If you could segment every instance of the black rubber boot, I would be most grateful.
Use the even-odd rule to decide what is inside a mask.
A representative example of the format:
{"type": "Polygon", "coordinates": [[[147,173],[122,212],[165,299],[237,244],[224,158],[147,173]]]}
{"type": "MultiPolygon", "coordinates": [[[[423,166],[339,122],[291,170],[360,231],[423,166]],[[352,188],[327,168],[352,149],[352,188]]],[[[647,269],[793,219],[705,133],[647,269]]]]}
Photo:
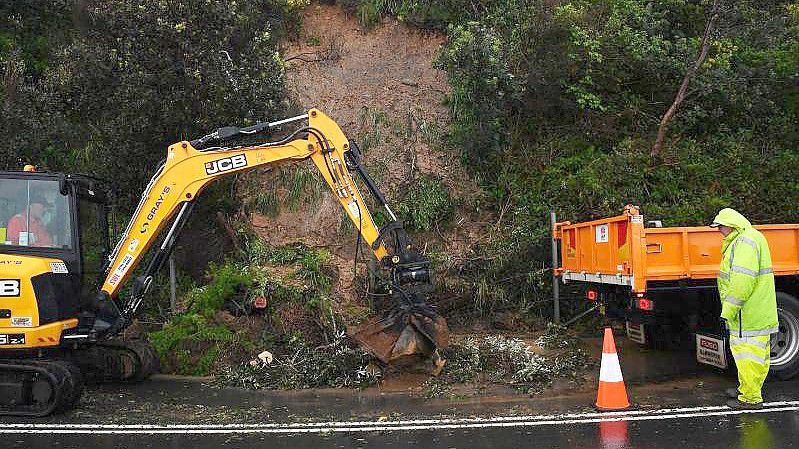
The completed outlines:
{"type": "Polygon", "coordinates": [[[762,403],[758,403],[756,404],[743,402],[736,399],[732,399],[727,401],[726,405],[732,409],[737,410],[747,410],[762,409],[762,403]]]}

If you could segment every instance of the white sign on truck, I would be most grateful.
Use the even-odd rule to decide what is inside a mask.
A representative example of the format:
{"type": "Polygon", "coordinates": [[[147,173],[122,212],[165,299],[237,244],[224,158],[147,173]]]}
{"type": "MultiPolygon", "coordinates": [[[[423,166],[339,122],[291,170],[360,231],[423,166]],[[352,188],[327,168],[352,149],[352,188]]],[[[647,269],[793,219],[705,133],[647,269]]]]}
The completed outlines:
{"type": "Polygon", "coordinates": [[[608,242],[609,229],[607,224],[605,224],[596,226],[596,243],[604,243],[608,242]]]}
{"type": "Polygon", "coordinates": [[[723,369],[727,369],[726,350],[725,340],[705,335],[696,334],[696,356],[698,362],[714,366],[723,369]]]}

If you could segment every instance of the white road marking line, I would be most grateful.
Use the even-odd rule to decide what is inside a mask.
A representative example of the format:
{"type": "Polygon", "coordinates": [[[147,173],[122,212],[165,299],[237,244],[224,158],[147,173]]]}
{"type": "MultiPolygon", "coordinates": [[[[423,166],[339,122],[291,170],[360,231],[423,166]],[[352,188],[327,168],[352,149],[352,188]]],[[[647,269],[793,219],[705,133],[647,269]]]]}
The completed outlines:
{"type": "Polygon", "coordinates": [[[1,424],[0,433],[9,434],[206,434],[293,433],[317,433],[340,432],[358,433],[382,431],[412,431],[416,430],[526,427],[567,424],[583,424],[622,421],[644,421],[660,419],[679,419],[684,418],[799,411],[799,401],[783,401],[764,404],[764,408],[756,410],[732,410],[724,406],[699,407],[651,410],[646,411],[638,410],[617,412],[530,416],[513,416],[482,419],[478,418],[412,420],[389,422],[368,421],[354,422],[329,422],[282,424],[179,425],[119,425],[65,424],[1,424]]]}
{"type": "MultiPolygon", "coordinates": [[[[633,410],[544,415],[529,415],[471,418],[451,418],[387,421],[343,421],[296,423],[227,424],[222,425],[206,424],[179,424],[161,425],[139,424],[39,424],[32,423],[20,424],[5,424],[6,427],[37,428],[48,429],[57,428],[128,429],[132,428],[149,429],[158,429],[162,428],[175,429],[205,429],[216,428],[220,429],[239,428],[332,427],[391,426],[410,425],[430,425],[522,421],[565,420],[584,418],[607,418],[642,415],[699,412],[706,411],[730,410],[725,406],[704,406],[700,407],[673,408],[644,410],[633,410]]],[[[764,407],[776,407],[799,406],[799,401],[781,401],[777,402],[764,403],[764,407]]]]}

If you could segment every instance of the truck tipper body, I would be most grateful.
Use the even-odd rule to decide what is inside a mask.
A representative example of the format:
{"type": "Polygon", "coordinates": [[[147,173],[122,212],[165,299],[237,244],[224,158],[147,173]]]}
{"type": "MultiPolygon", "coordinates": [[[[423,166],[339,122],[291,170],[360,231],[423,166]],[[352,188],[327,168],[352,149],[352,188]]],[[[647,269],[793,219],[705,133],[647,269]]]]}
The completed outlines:
{"type": "MultiPolygon", "coordinates": [[[[724,332],[719,323],[720,303],[716,281],[721,259],[722,234],[712,227],[660,227],[657,221],[647,225],[638,207],[627,206],[621,216],[579,223],[559,222],[553,226],[553,239],[560,244],[560,261],[554,272],[564,283],[577,282],[586,284],[587,299],[600,302],[599,310],[610,319],[625,320],[628,336],[638,343],[654,347],[665,346],[672,342],[689,339],[696,344],[697,358],[700,362],[724,368],[729,363],[724,332]]],[[[768,224],[755,226],[767,239],[772,257],[778,300],[779,333],[771,335],[772,372],[779,377],[788,379],[799,373],[799,248],[799,224],[768,224]]]]}

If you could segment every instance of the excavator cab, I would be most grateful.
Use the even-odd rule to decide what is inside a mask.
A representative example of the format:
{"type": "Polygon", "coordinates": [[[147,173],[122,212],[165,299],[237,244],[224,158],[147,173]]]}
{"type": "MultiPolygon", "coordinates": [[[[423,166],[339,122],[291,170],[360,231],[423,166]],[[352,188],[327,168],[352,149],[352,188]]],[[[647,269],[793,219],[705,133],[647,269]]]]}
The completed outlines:
{"type": "Polygon", "coordinates": [[[84,373],[123,380],[154,371],[153,351],[139,342],[126,346],[110,342],[97,344],[92,328],[95,316],[93,303],[109,248],[108,221],[108,198],[99,181],[89,177],[27,171],[20,172],[0,172],[0,414],[42,416],[72,407],[81,395],[84,373]]]}
{"type": "Polygon", "coordinates": [[[15,339],[0,337],[0,349],[28,348],[57,346],[77,328],[79,315],[90,310],[102,270],[103,259],[109,250],[107,211],[108,197],[97,181],[87,177],[49,173],[27,172],[0,172],[0,335],[16,335],[15,339]]]}

